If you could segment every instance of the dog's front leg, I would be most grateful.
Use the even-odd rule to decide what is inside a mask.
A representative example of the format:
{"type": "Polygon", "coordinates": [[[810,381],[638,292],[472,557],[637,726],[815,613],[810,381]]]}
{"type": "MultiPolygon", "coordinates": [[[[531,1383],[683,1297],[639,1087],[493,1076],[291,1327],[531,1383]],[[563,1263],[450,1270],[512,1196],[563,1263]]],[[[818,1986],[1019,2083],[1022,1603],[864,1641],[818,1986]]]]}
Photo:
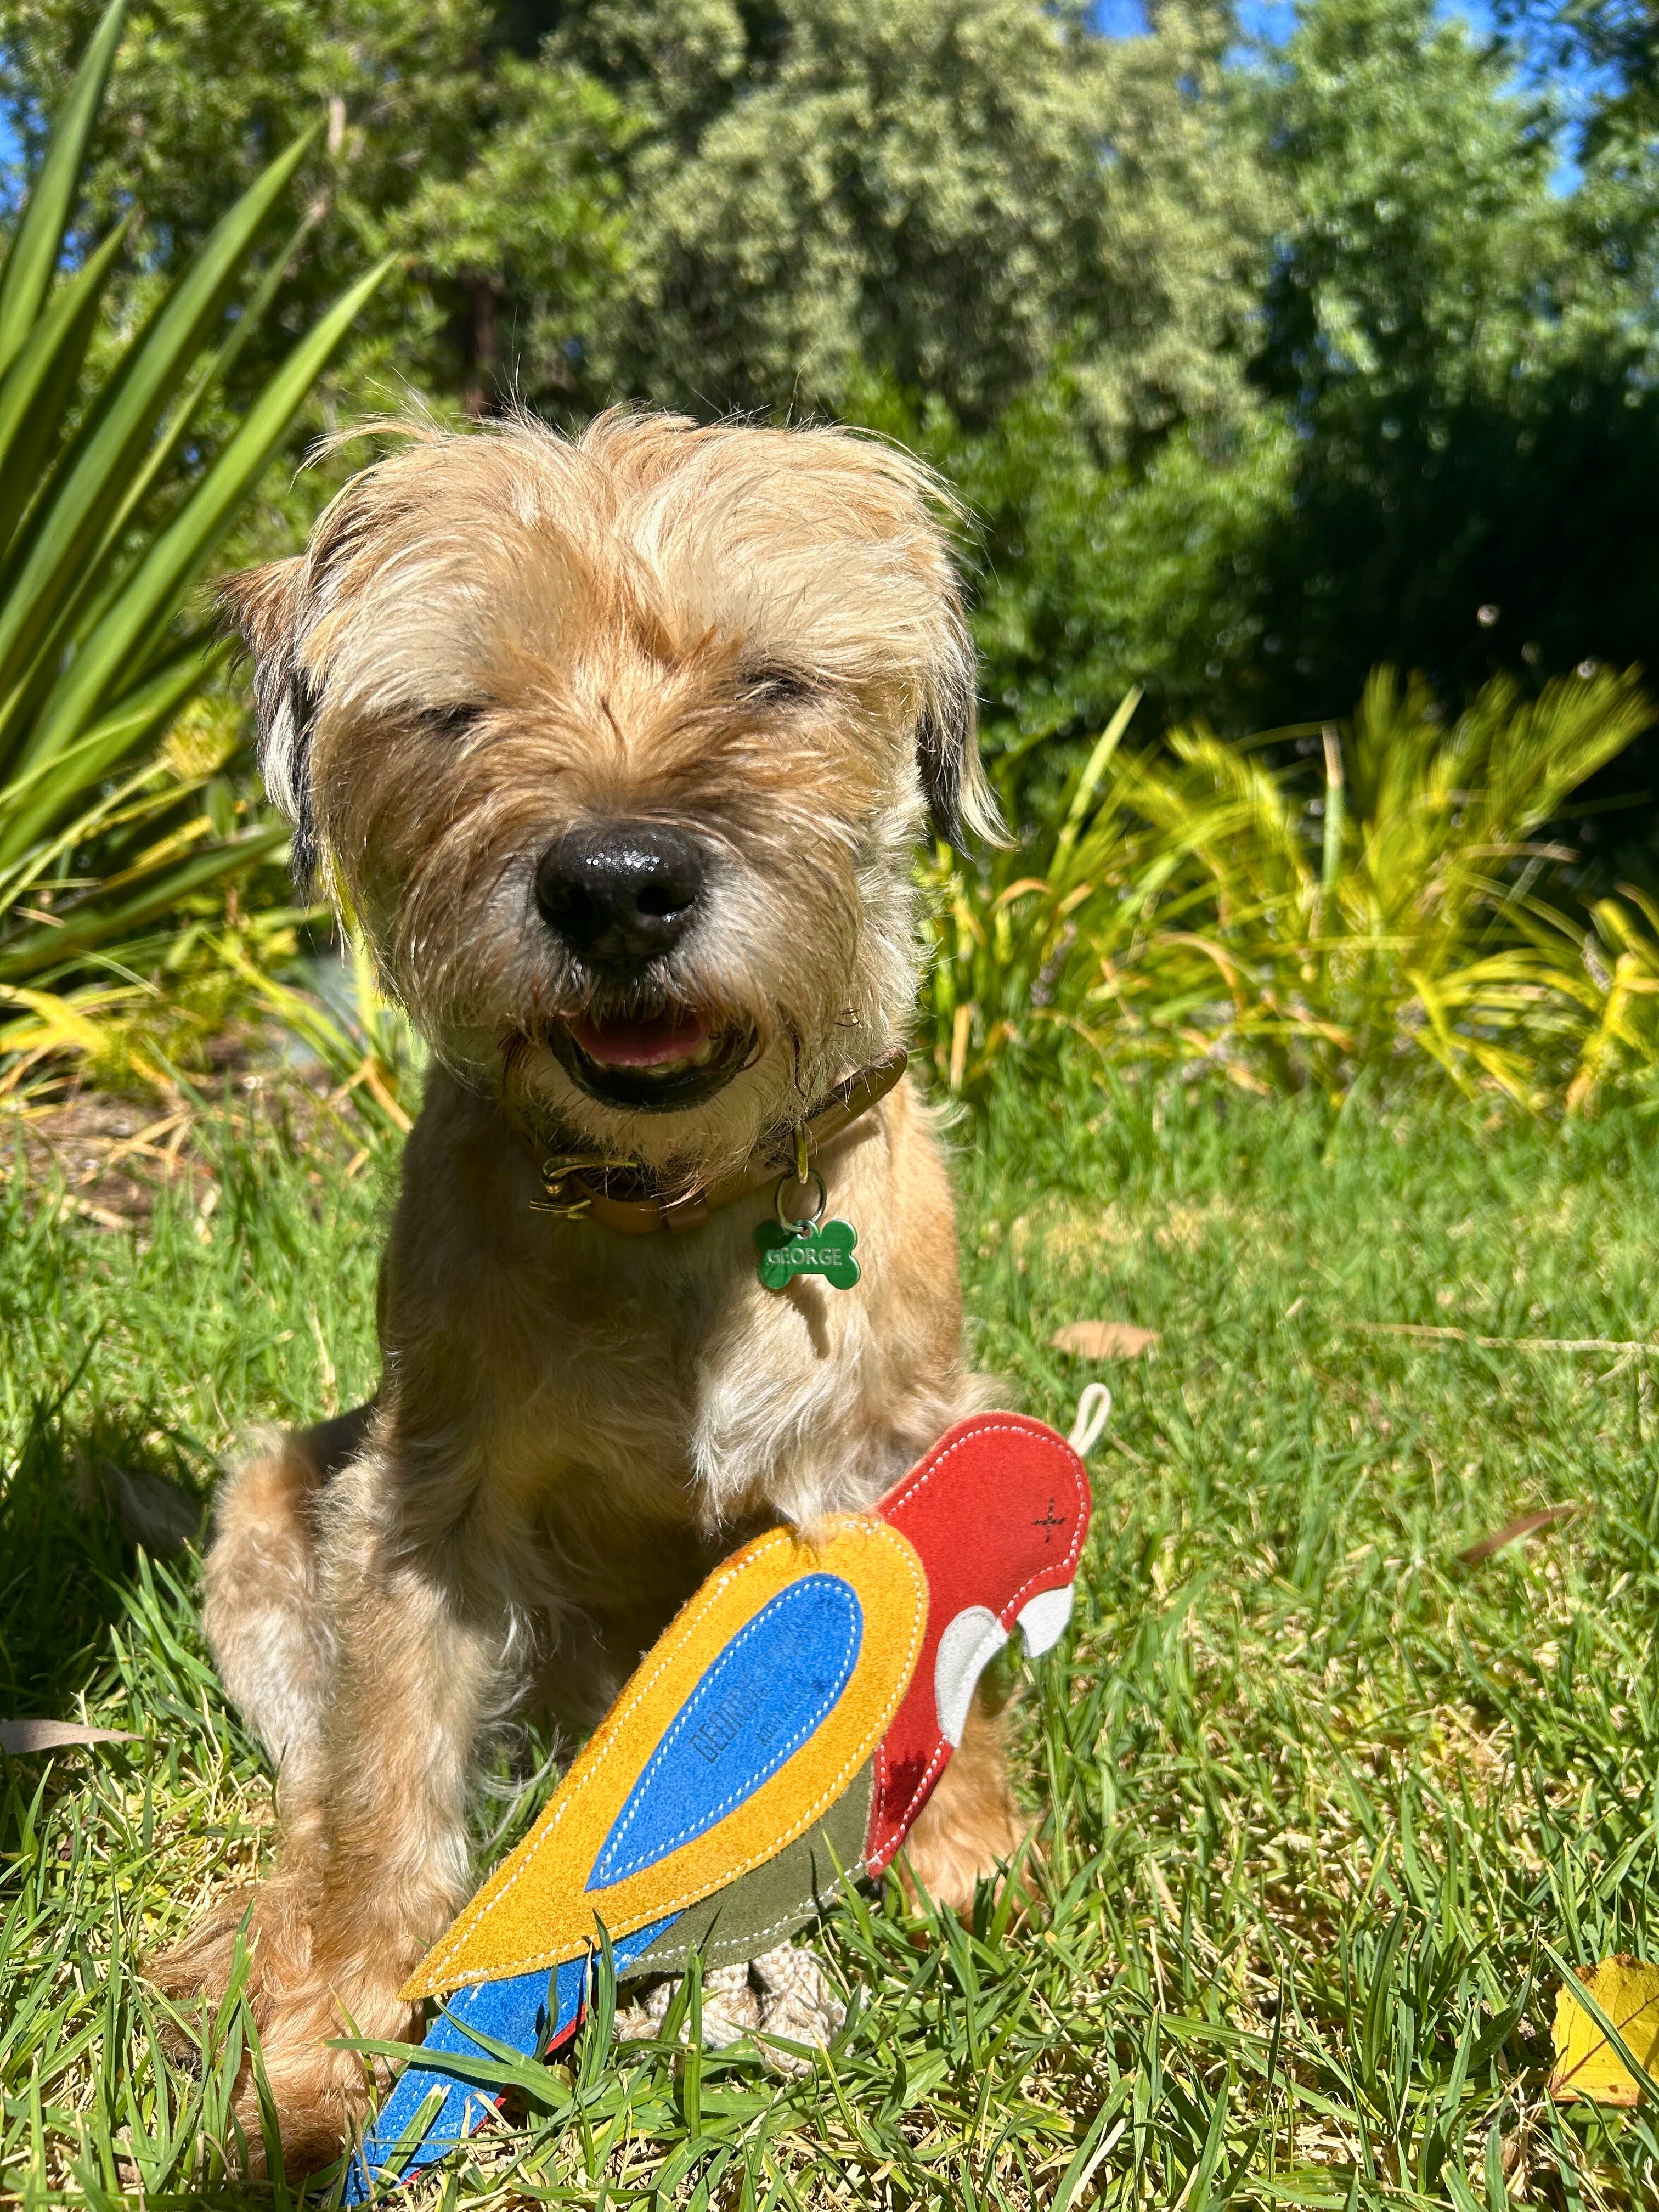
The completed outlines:
{"type": "MultiPolygon", "coordinates": [[[[359,1462],[331,1498],[320,1566],[334,1655],[322,1743],[294,1772],[295,1802],[284,1803],[276,1866],[251,1902],[251,1992],[289,2169],[296,2173],[331,2160],[376,2091],[375,2071],[362,2055],[328,2047],[340,2036],[404,2039],[417,2032],[419,2009],[398,1996],[402,1984],[466,1895],[469,1873],[464,1812],[475,1735],[499,1695],[503,1623],[490,1609],[463,1597],[464,1547],[457,1543],[410,1548],[398,1541],[373,1462],[359,1462]]],[[[250,1912],[246,1893],[228,1898],[155,1972],[173,1990],[223,1987],[238,1928],[250,1912]]],[[[249,2082],[239,2106],[256,2168],[260,2162],[258,2106],[249,2082]]]]}
{"type": "Polygon", "coordinates": [[[422,1566],[392,1565],[372,1555],[344,1586],[336,1613],[339,1660],[314,1831],[319,1841],[307,1954],[283,1961],[283,1987],[274,1990],[264,2035],[266,2068],[281,2118],[284,2147],[297,2166],[333,2155],[352,2117],[372,2098],[375,2082],[361,2057],[326,2048],[331,2035],[405,2039],[416,2033],[420,2009],[398,1996],[402,1984],[466,1896],[470,1879],[465,1820],[466,1788],[479,1722],[495,1690],[500,1629],[466,1617],[448,1589],[422,1566]]]}

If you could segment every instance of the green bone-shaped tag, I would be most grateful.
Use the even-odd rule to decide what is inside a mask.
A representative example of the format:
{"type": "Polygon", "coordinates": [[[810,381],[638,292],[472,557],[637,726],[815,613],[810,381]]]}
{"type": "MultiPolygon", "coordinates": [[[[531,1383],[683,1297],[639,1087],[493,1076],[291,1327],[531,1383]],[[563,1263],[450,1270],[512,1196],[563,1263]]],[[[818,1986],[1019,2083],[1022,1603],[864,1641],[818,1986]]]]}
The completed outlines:
{"type": "Polygon", "coordinates": [[[775,1222],[764,1222],[755,1229],[755,1241],[759,1255],[758,1272],[763,1287],[781,1292],[796,1275],[810,1274],[822,1276],[836,1289],[849,1289],[860,1280],[860,1265],[852,1254],[858,1237],[851,1224],[831,1219],[809,1230],[785,1229],[775,1222]]]}

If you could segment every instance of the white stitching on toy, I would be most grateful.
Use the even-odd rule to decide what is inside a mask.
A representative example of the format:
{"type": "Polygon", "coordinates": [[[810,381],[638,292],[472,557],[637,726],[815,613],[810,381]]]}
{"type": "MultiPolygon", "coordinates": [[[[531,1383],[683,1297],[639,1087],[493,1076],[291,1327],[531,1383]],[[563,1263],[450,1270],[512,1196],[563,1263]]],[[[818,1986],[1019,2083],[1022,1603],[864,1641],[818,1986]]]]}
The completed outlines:
{"type": "MultiPolygon", "coordinates": [[[[687,1825],[665,1843],[655,1856],[663,1857],[691,1836],[707,1832],[736,1804],[751,1795],[782,1767],[811,1733],[833,1711],[852,1675],[848,1668],[830,1705],[802,1725],[773,1765],[770,1774],[732,1792],[714,1808],[711,1817],[687,1825]]],[[[788,1585],[765,1605],[725,1647],[716,1665],[752,1638],[769,1612],[809,1584],[804,1582],[788,1585]]],[[[850,1655],[855,1665],[857,1651],[862,1641],[862,1610],[854,1590],[841,1577],[824,1573],[807,1579],[838,1581],[851,1593],[857,1617],[850,1625],[840,1664],[845,1670],[850,1655]]],[[[666,1754],[690,1717],[691,1701],[687,1701],[652,1754],[647,1771],[666,1754]]],[[[637,1800],[628,1808],[615,1836],[618,1852],[640,1807],[637,1800]]],[[[601,1890],[613,1886],[645,1869],[634,1865],[600,1884],[601,1890]]],[[[601,1846],[600,1858],[611,1856],[611,1838],[601,1846]]],[[[706,1674],[692,1694],[694,1699],[708,1679],[706,1674]]],[[[637,1782],[630,1796],[635,1796],[640,1786],[637,1782]]]]}
{"type": "MultiPolygon", "coordinates": [[[[598,1775],[614,1747],[623,1725],[653,1687],[692,1632],[692,1624],[685,1626],[678,1642],[665,1644],[658,1665],[618,1716],[605,1742],[600,1747],[577,1790],[554,1808],[545,1830],[532,1841],[522,1863],[499,1888],[479,1899],[474,1912],[446,1948],[441,1957],[434,1960],[428,1979],[435,1979],[447,1960],[457,1954],[483,1917],[507,1897],[590,1783],[598,1775]]],[[[728,1569],[714,1583],[714,1596],[769,1558],[776,1547],[762,1540],[763,1547],[740,1565],[728,1569]]],[[[474,1979],[494,1978],[488,1973],[474,1979]]],[[[577,1955],[569,1950],[565,1958],[577,1955]]]]}
{"type": "MultiPolygon", "coordinates": [[[[718,1887],[725,1887],[754,1867],[765,1863],[792,1842],[839,1797],[844,1784],[862,1762],[862,1755],[849,1759],[831,1780],[824,1792],[811,1806],[800,1826],[795,1827],[780,1841],[750,1855],[733,1868],[718,1887]]],[[[550,1966],[578,1955],[592,1939],[583,1938],[574,1947],[556,1956],[532,1955],[497,1966],[471,1978],[475,1981],[500,1978],[514,1971],[525,1971],[544,1963],[550,1966]]],[[[653,1917],[665,1917],[714,1893],[694,1887],[678,1897],[653,1906],[653,1917]]],[[[625,1928],[612,1932],[624,1936],[637,1930],[625,1928]]]]}
{"type": "MultiPolygon", "coordinates": [[[[842,1869],[821,1893],[815,1891],[806,1906],[744,1936],[720,1939],[728,1942],[758,1942],[785,1930],[802,1927],[814,1911],[834,1900],[833,1892],[861,1878],[867,1869],[862,1859],[842,1869]]],[[[656,1970],[668,1974],[675,1970],[665,1965],[656,1970]]],[[[709,1934],[718,1937],[718,1923],[709,1934]]],[[[649,1950],[640,1957],[649,1960],[649,1950]]]]}
{"type": "MultiPolygon", "coordinates": [[[[968,1432],[927,1462],[908,1486],[896,1497],[882,1502],[881,1510],[884,1519],[917,1496],[951,1456],[987,1436],[1000,1433],[1020,1435],[1060,1454],[1072,1480],[1076,1503],[1080,1507],[1086,1494],[1087,1473],[1078,1453],[1063,1439],[1040,1425],[1005,1421],[975,1424],[968,1432]]],[[[1084,1540],[1083,1517],[1079,1512],[1076,1530],[1064,1561],[1048,1563],[1028,1578],[1004,1609],[1008,1615],[1016,1614],[1026,1595],[1060,1564],[1073,1570],[1084,1540]]],[[[893,1819],[902,1832],[950,1757],[951,1746],[941,1743],[907,1802],[893,1819]]],[[[876,1790],[872,1803],[872,1826],[884,1812],[884,1799],[890,1772],[884,1743],[878,1746],[876,1755],[876,1790]]],[[[878,1848],[871,1856],[872,1869],[881,1871],[903,1840],[902,1833],[895,1838],[891,1849],[878,1848]]]]}
{"type": "MultiPolygon", "coordinates": [[[[807,1829],[823,1810],[836,1800],[845,1782],[863,1761],[864,1753],[848,1761],[799,1825],[765,1850],[753,1854],[729,1873],[720,1887],[725,1887],[754,1866],[767,1862],[807,1829]]],[[[589,1939],[582,1937],[562,1950],[532,1954],[450,1980],[445,1978],[444,1987],[475,1985],[491,1979],[504,1978],[512,1972],[557,1966],[579,1956],[582,1949],[589,1947],[589,1939]]],[[[557,1812],[524,1862],[498,1893],[483,1901],[463,1930],[445,1951],[444,1960],[453,1959],[480,1918],[503,1898],[556,1826],[573,1798],[557,1812]]],[[[902,1674],[906,1688],[923,1639],[927,1615],[925,1604],[919,1614],[913,1612],[913,1627],[902,1674]]],[[[902,1563],[912,1576],[914,1591],[926,1598],[926,1582],[913,1547],[900,1531],[895,1530],[903,1542],[902,1563]]],[[[653,1917],[664,1917],[713,1893],[694,1889],[666,1904],[655,1906],[653,1917]]],[[[740,1566],[729,1570],[715,1585],[717,1591],[740,1575],[758,1565],[768,1553],[757,1553],[740,1566]]],[[[602,1748],[581,1787],[585,1790],[615,1744],[615,1734],[602,1748]]],[[[428,1988],[444,1974],[444,1960],[440,1959],[422,1978],[428,1988]]],[[[904,1694],[902,1690],[880,1725],[884,1733],[904,1694]]],[[[641,1698],[660,1674],[660,1667],[640,1692],[641,1698]]],[[[636,1932],[642,1922],[615,1932],[623,1936],[636,1932]]],[[[630,1715],[639,1701],[637,1698],[625,1709],[630,1715]]],[[[672,1654],[665,1652],[662,1664],[665,1668],[672,1654]]],[[[616,1724],[619,1732],[623,1715],[616,1724]]]]}

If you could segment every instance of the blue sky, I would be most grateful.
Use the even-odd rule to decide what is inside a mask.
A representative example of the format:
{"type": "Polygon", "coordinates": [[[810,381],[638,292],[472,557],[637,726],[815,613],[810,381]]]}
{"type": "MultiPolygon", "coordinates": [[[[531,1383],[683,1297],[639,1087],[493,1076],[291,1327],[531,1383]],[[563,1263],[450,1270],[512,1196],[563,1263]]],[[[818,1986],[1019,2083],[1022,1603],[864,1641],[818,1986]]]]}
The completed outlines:
{"type": "MultiPolygon", "coordinates": [[[[1238,17],[1246,36],[1279,44],[1290,35],[1295,19],[1294,0],[1241,0],[1238,17]]],[[[1146,27],[1146,17],[1140,0],[1097,0],[1093,17],[1099,28],[1110,36],[1133,36],[1146,27]]],[[[1443,12],[1462,15],[1479,35],[1489,34],[1494,23],[1491,9],[1482,0],[1455,0],[1455,4],[1445,5],[1443,12]]]]}

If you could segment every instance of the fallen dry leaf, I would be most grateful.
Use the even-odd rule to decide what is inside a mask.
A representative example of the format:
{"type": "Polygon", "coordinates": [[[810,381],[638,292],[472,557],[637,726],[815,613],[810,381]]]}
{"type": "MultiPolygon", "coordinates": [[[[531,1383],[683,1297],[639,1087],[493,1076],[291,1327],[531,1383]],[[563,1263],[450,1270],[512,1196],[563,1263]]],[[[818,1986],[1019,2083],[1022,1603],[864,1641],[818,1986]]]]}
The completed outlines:
{"type": "Polygon", "coordinates": [[[1457,1556],[1467,1566],[1479,1564],[1510,1544],[1548,1528],[1577,1514],[1583,1508],[1577,1502],[1569,1502],[1520,1516],[1499,1529],[1463,1549],[1457,1556]]]}
{"type": "MultiPolygon", "coordinates": [[[[1553,2025],[1556,2062],[1548,2087],[1558,2099],[1581,2099],[1614,2106],[1634,2106],[1638,2101],[1638,2082],[1593,2018],[1565,1984],[1559,1994],[1553,2025]]],[[[1617,2029],[1637,2061],[1649,2075],[1659,2072],[1659,1966],[1619,1954],[1580,1974],[1582,1983],[1617,2029]]]]}
{"type": "Polygon", "coordinates": [[[28,1720],[0,1721],[0,1751],[14,1755],[108,1741],[136,1741],[141,1739],[130,1733],[51,1720],[32,1719],[28,1720]]]}
{"type": "Polygon", "coordinates": [[[1158,1343],[1157,1332],[1124,1322],[1080,1321],[1061,1327],[1050,1340],[1054,1349],[1088,1359],[1133,1358],[1158,1343]]]}

